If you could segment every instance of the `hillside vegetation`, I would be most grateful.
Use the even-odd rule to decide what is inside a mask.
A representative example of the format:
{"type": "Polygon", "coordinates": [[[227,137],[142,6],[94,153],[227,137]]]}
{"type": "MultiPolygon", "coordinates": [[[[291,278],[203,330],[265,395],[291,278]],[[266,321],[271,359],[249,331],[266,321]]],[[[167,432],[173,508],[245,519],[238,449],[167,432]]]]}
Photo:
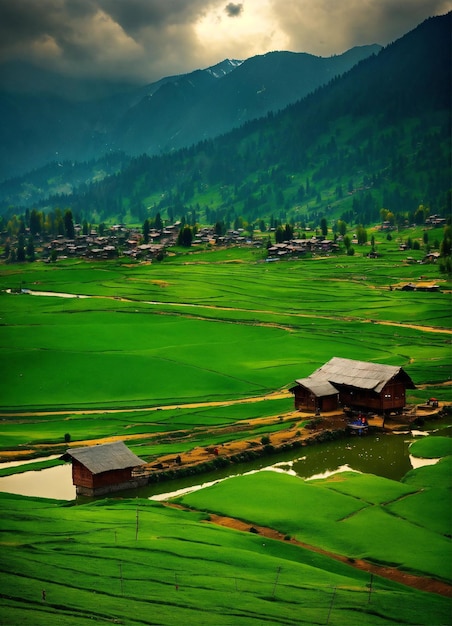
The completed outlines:
{"type": "Polygon", "coordinates": [[[272,220],[318,226],[322,217],[365,225],[379,220],[381,208],[412,222],[420,205],[429,207],[431,213],[446,213],[450,200],[450,72],[449,39],[451,19],[449,15],[430,19],[374,56],[364,60],[346,74],[281,112],[247,124],[231,133],[170,154],[152,157],[144,155],[135,159],[121,171],[96,183],[81,187],[72,195],[59,195],[42,204],[42,208],[70,207],[78,221],[135,220],[139,222],[160,212],[165,220],[184,219],[190,223],[214,223],[220,220],[232,225],[237,217],[251,224],[264,218],[267,228],[272,220]]]}

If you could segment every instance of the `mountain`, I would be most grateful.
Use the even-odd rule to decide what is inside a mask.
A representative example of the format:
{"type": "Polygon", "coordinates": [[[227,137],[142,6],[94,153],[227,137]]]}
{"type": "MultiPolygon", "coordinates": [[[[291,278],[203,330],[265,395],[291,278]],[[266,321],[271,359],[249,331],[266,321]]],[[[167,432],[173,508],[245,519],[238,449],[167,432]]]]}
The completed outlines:
{"type": "Polygon", "coordinates": [[[381,47],[376,44],[352,49],[342,55],[325,58],[302,53],[275,52],[253,57],[237,65],[218,80],[208,80],[212,75],[210,71],[198,71],[166,83],[128,110],[112,134],[116,147],[131,155],[167,152],[227,132],[249,120],[264,116],[270,111],[276,111],[301,98],[349,69],[361,60],[379,51],[381,47]]]}
{"type": "MultiPolygon", "coordinates": [[[[54,197],[41,207],[71,207],[77,219],[143,219],[159,212],[164,219],[231,223],[238,220],[277,219],[317,225],[322,216],[359,224],[368,224],[379,219],[380,209],[385,208],[403,221],[417,219],[419,205],[425,205],[432,212],[446,214],[450,209],[450,158],[451,70],[450,49],[451,13],[444,16],[431,18],[374,56],[363,60],[348,72],[278,113],[272,113],[212,140],[160,156],[141,156],[132,160],[120,173],[83,187],[76,194],[54,197]]],[[[225,78],[237,80],[230,72],[225,78]]]]}
{"type": "Polygon", "coordinates": [[[0,94],[0,180],[23,175],[52,161],[89,161],[120,150],[131,155],[158,154],[183,147],[228,131],[246,121],[283,107],[347,70],[361,59],[377,52],[381,47],[373,45],[353,49],[339,56],[323,58],[305,54],[279,52],[252,58],[246,61],[226,60],[212,67],[178,76],[166,77],[149,85],[133,88],[122,85],[109,87],[123,90],[111,96],[97,96],[107,90],[108,85],[101,83],[96,87],[85,81],[82,85],[73,80],[62,80],[59,95],[53,94],[59,82],[56,75],[28,66],[2,66],[2,76],[6,76],[0,94]],[[20,79],[29,81],[30,92],[19,93],[15,70],[20,79]],[[87,98],[90,88],[95,97],[87,98]]]}

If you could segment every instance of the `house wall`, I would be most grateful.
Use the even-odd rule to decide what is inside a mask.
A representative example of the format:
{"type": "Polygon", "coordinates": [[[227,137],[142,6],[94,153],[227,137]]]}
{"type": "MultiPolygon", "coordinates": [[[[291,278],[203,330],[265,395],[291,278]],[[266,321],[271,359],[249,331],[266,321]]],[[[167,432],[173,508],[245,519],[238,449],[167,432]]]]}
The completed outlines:
{"type": "Polygon", "coordinates": [[[380,412],[398,411],[404,408],[406,404],[405,384],[395,381],[390,381],[379,394],[372,391],[364,390],[353,388],[340,388],[340,400],[343,405],[369,410],[374,410],[380,412]]]}
{"type": "Polygon", "coordinates": [[[119,469],[101,473],[93,476],[93,487],[96,489],[112,485],[121,484],[127,482],[131,480],[132,474],[132,468],[128,468],[124,469],[119,469]]]}
{"type": "Polygon", "coordinates": [[[83,465],[74,459],[73,458],[72,469],[72,474],[73,484],[77,487],[82,487],[90,490],[94,489],[94,490],[126,483],[132,479],[132,468],[114,470],[94,475],[83,465]]]}
{"type": "Polygon", "coordinates": [[[96,488],[77,485],[76,490],[77,495],[90,496],[99,496],[120,491],[139,488],[148,484],[148,476],[136,477],[121,483],[107,484],[96,488]]]}
{"type": "Polygon", "coordinates": [[[294,397],[295,409],[305,411],[311,411],[315,412],[317,409],[328,412],[337,409],[338,405],[338,401],[337,396],[333,395],[331,396],[319,397],[315,396],[312,392],[307,389],[300,386],[294,389],[294,397]]]}
{"type": "Polygon", "coordinates": [[[294,392],[294,397],[295,409],[305,411],[316,411],[316,399],[314,395],[306,389],[302,387],[297,387],[294,392]]]}
{"type": "Polygon", "coordinates": [[[338,407],[338,397],[336,396],[326,396],[328,397],[319,398],[319,407],[321,411],[329,412],[330,411],[336,410],[338,407]]]}
{"type": "Polygon", "coordinates": [[[72,481],[75,486],[82,486],[88,488],[93,488],[93,476],[91,472],[83,465],[74,459],[72,461],[72,481]]]}

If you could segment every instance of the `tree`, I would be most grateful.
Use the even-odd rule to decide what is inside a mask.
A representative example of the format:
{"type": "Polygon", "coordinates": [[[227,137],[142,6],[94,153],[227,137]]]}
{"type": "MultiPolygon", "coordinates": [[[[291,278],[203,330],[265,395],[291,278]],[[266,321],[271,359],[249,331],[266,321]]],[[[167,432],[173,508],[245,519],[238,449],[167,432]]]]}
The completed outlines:
{"type": "Polygon", "coordinates": [[[30,233],[34,236],[42,231],[42,221],[43,215],[36,210],[37,209],[32,209],[30,216],[29,223],[30,233]]]}
{"type": "Polygon", "coordinates": [[[275,242],[278,243],[282,243],[284,240],[284,231],[282,227],[280,226],[278,226],[275,231],[275,242]]]}
{"type": "Polygon", "coordinates": [[[24,235],[20,234],[18,239],[18,243],[16,257],[17,262],[24,262],[25,260],[25,246],[24,235]]]}
{"type": "Polygon", "coordinates": [[[322,217],[324,218],[321,218],[320,225],[321,231],[323,236],[326,237],[328,232],[328,227],[326,218],[322,217]]]}
{"type": "Polygon", "coordinates": [[[367,241],[368,240],[367,233],[366,229],[361,225],[357,227],[357,240],[359,245],[364,245],[367,241]]]}
{"type": "Polygon", "coordinates": [[[343,220],[338,220],[337,223],[338,231],[341,236],[345,236],[347,229],[347,225],[345,221],[343,220]]]}
{"type": "Polygon", "coordinates": [[[157,230],[162,230],[163,228],[163,221],[162,221],[160,213],[157,213],[154,222],[154,228],[157,230]]]}
{"type": "Polygon", "coordinates": [[[286,224],[284,230],[284,239],[285,241],[289,241],[292,239],[293,239],[294,230],[293,226],[287,223],[286,224]]]}
{"type": "Polygon", "coordinates": [[[27,244],[26,251],[26,256],[28,261],[33,262],[35,259],[35,250],[34,246],[33,239],[34,238],[30,237],[27,244]]]}
{"type": "Polygon", "coordinates": [[[178,246],[189,247],[191,246],[193,238],[193,233],[191,228],[187,225],[180,229],[177,240],[177,244],[178,246]]]}
{"type": "Polygon", "coordinates": [[[145,219],[143,223],[142,229],[143,239],[145,244],[147,244],[149,242],[149,238],[150,224],[149,219],[145,219]]]}
{"type": "Polygon", "coordinates": [[[72,211],[69,209],[67,209],[64,214],[64,231],[65,236],[69,239],[74,239],[75,233],[73,219],[72,211]]]}

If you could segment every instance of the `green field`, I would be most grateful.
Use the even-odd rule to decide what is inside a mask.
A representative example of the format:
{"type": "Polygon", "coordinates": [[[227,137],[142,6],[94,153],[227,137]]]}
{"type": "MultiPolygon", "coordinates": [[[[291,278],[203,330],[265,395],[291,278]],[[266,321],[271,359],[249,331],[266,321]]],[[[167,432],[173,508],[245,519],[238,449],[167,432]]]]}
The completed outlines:
{"type": "Polygon", "coordinates": [[[80,626],[94,621],[129,625],[150,624],[170,625],[184,623],[202,626],[333,624],[340,626],[383,626],[393,624],[436,626],[450,624],[450,599],[434,593],[426,593],[352,567],[356,557],[450,582],[450,540],[444,536],[445,500],[435,502],[434,517],[424,514],[429,494],[450,493],[450,460],[447,456],[439,465],[412,471],[404,484],[361,474],[341,474],[341,480],[305,481],[269,471],[230,480],[182,498],[183,503],[208,512],[174,509],[143,499],[102,500],[79,506],[0,493],[2,558],[0,568],[2,591],[1,622],[10,626],[60,624],[80,626]],[[210,511],[232,514],[254,524],[269,525],[287,534],[284,540],[274,540],[252,532],[238,531],[206,523],[210,511]],[[291,537],[348,557],[348,564],[295,544],[291,537]],[[427,543],[428,549],[411,549],[427,543]]]}
{"type": "MultiPolygon", "coordinates": [[[[3,290],[20,283],[31,289],[93,296],[87,300],[3,294],[1,298],[0,356],[5,374],[0,383],[2,406],[9,409],[106,408],[149,406],[259,396],[290,385],[294,379],[304,376],[335,355],[404,366],[416,383],[440,384],[449,378],[451,361],[450,335],[439,331],[451,328],[450,294],[390,291],[389,285],[416,279],[419,267],[357,257],[338,264],[337,257],[267,265],[254,259],[245,251],[242,261],[230,263],[218,253],[218,260],[207,264],[215,252],[193,256],[183,264],[179,258],[168,263],[130,267],[117,263],[93,264],[70,261],[54,267],[39,265],[2,267],[0,285],[3,290]]],[[[435,280],[437,269],[426,265],[421,271],[435,280]]]]}
{"type": "MultiPolygon", "coordinates": [[[[433,394],[443,402],[450,401],[450,387],[442,386],[449,380],[452,362],[451,343],[450,284],[439,276],[436,266],[405,263],[406,254],[398,251],[395,243],[384,240],[378,244],[384,253],[380,259],[368,259],[363,252],[355,257],[333,256],[277,263],[264,263],[260,251],[236,248],[170,256],[160,264],[125,264],[118,261],[93,263],[64,260],[53,266],[40,263],[1,266],[0,275],[0,361],[2,365],[0,392],[2,411],[19,414],[3,422],[1,449],[60,443],[68,432],[74,442],[114,435],[143,433],[144,456],[157,452],[152,433],[246,420],[250,410],[246,404],[233,407],[190,410],[185,404],[264,398],[270,393],[288,388],[295,379],[306,376],[333,356],[338,356],[402,366],[420,388],[410,392],[409,402],[422,402],[433,394]],[[389,290],[393,286],[421,278],[439,283],[441,292],[430,293],[389,290]],[[6,290],[19,288],[90,297],[76,298],[8,294],[6,290]],[[118,413],[93,416],[92,410],[114,410],[118,413]],[[25,420],[19,413],[42,411],[25,420]],[[181,407],[156,413],[155,407],[181,407]],[[43,415],[47,411],[64,411],[64,415],[43,415]]],[[[290,411],[291,399],[259,402],[253,416],[279,414],[290,411]]],[[[159,453],[184,451],[185,446],[160,442],[159,453]]]]}
{"type": "MultiPolygon", "coordinates": [[[[133,436],[127,445],[145,460],[239,438],[259,437],[283,426],[277,418],[293,409],[292,399],[271,397],[335,356],[401,365],[420,387],[410,393],[409,402],[422,402],[434,394],[442,403],[451,401],[448,382],[452,363],[450,347],[450,284],[442,280],[440,293],[391,291],[390,286],[420,279],[438,281],[437,267],[407,264],[401,254],[389,249],[382,259],[331,257],[265,264],[257,252],[235,249],[171,257],[158,265],[62,261],[53,266],[38,263],[0,267],[0,341],[2,418],[0,452],[27,450],[36,457],[65,449],[65,434],[75,443],[115,436],[133,436]],[[22,288],[90,297],[73,298],[8,294],[5,290],[22,288]],[[274,418],[270,426],[254,426],[250,421],[263,417],[274,418]],[[245,428],[239,433],[228,433],[227,427],[239,421],[245,428]],[[211,427],[225,427],[213,438],[211,427]]],[[[0,622],[11,626],[84,623],[233,625],[289,624],[384,625],[394,623],[431,626],[449,623],[451,600],[379,578],[286,541],[263,540],[261,536],[206,525],[206,513],[170,509],[142,499],[105,500],[79,505],[0,494],[2,542],[0,622]]],[[[353,559],[363,558],[450,583],[450,456],[436,465],[411,471],[401,483],[364,475],[343,475],[343,480],[307,482],[267,472],[230,480],[183,499],[191,507],[222,512],[277,529],[287,535],[353,559]]],[[[412,454],[434,458],[451,452],[448,443],[436,436],[437,442],[417,442],[412,454]]]]}

